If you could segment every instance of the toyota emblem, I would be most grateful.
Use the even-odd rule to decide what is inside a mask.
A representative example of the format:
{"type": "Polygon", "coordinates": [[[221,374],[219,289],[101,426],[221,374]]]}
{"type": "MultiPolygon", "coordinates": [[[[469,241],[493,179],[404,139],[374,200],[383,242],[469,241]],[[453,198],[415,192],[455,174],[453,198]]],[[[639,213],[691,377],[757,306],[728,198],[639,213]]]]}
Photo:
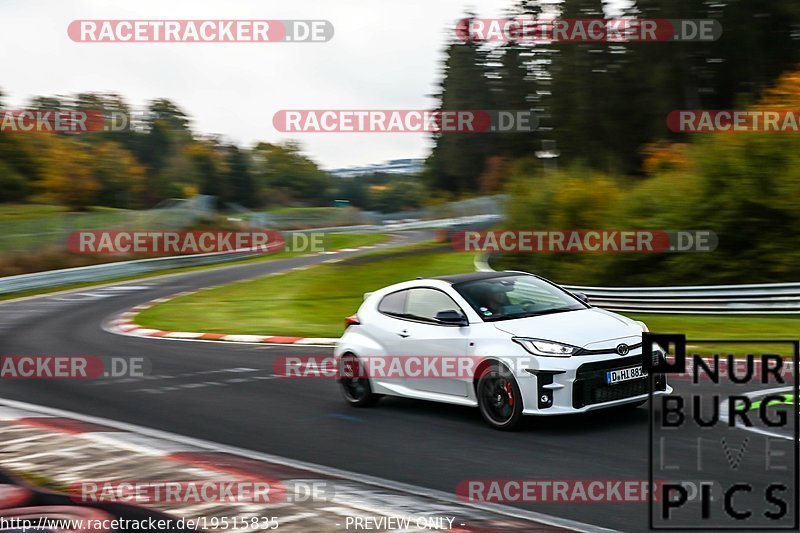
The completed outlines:
{"type": "Polygon", "coordinates": [[[628,345],[623,343],[624,344],[620,344],[616,347],[616,351],[619,355],[624,356],[628,354],[629,352],[629,347],[628,345]]]}

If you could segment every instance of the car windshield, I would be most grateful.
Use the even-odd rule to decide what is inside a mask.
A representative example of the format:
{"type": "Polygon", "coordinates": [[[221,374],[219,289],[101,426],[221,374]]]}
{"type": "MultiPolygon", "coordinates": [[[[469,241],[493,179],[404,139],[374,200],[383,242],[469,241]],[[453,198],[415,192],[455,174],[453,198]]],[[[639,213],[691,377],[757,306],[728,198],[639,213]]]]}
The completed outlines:
{"type": "Polygon", "coordinates": [[[553,313],[583,309],[587,306],[557,287],[536,277],[527,275],[514,275],[495,278],[463,282],[453,286],[485,321],[505,320],[553,313]]]}

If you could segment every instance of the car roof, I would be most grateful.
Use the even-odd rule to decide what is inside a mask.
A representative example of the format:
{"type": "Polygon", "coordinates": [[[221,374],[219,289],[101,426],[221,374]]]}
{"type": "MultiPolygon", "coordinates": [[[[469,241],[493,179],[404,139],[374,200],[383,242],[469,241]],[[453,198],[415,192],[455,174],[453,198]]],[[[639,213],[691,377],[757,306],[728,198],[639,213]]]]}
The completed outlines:
{"type": "Polygon", "coordinates": [[[454,285],[465,282],[498,278],[516,275],[530,275],[522,272],[508,271],[492,271],[488,272],[475,272],[452,275],[442,276],[431,278],[430,279],[440,280],[454,285]]]}

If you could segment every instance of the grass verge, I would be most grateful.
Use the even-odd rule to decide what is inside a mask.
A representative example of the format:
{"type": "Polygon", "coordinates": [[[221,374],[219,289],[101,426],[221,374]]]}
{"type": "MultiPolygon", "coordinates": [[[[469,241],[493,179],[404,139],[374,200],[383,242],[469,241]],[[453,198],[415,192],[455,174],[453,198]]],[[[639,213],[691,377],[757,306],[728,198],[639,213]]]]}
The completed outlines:
{"type": "Polygon", "coordinates": [[[674,333],[685,334],[687,338],[687,352],[705,354],[719,353],[723,354],[732,353],[740,356],[746,353],[779,353],[783,355],[791,355],[790,347],[786,345],[769,346],[764,344],[733,344],[729,345],[717,344],[692,344],[691,340],[719,340],[752,339],[765,340],[769,339],[792,340],[800,339],[800,316],[792,315],[732,315],[728,316],[710,315],[672,315],[650,314],[626,314],[631,318],[645,322],[650,330],[659,333],[674,333]]]}
{"type": "MultiPolygon", "coordinates": [[[[239,260],[216,264],[170,269],[94,282],[79,283],[55,287],[32,290],[0,295],[0,301],[11,300],[18,298],[66,291],[74,289],[132,280],[141,279],[177,273],[182,273],[234,265],[281,259],[306,255],[313,252],[301,252],[288,251],[271,254],[254,256],[239,260]]],[[[324,242],[326,249],[333,250],[378,244],[389,239],[388,235],[382,234],[332,234],[326,234],[324,242]]]]}
{"type": "MultiPolygon", "coordinates": [[[[193,331],[236,334],[277,335],[312,337],[336,337],[341,334],[343,318],[356,311],[363,299],[363,294],[387,285],[420,276],[424,277],[472,271],[474,255],[455,253],[439,244],[426,243],[407,247],[362,255],[341,263],[320,265],[307,270],[280,274],[218,288],[175,299],[147,310],[138,316],[136,322],[145,327],[174,331],[193,331]]],[[[734,338],[800,338],[800,317],[786,316],[726,316],[631,314],[631,318],[647,323],[651,331],[667,333],[685,333],[689,339],[734,338]]],[[[703,346],[703,352],[716,348],[703,346]]],[[[738,344],[737,352],[745,348],[738,344]]]]}
{"type": "Polygon", "coordinates": [[[367,254],[337,263],[324,264],[305,270],[273,275],[205,291],[175,299],[147,310],[137,316],[136,322],[143,326],[162,330],[317,337],[337,337],[342,333],[344,317],[355,312],[363,300],[364,293],[419,276],[427,277],[474,270],[472,254],[456,253],[447,245],[428,243],[367,254]]]}

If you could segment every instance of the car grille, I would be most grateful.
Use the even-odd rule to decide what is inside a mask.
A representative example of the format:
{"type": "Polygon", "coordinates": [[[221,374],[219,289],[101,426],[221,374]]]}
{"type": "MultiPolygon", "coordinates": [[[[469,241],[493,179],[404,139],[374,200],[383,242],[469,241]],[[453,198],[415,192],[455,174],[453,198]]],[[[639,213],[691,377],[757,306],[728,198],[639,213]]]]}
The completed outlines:
{"type": "MultiPolygon", "coordinates": [[[[642,356],[633,356],[604,361],[589,363],[582,365],[578,368],[573,386],[573,407],[580,408],[589,405],[618,400],[648,393],[649,379],[645,378],[623,382],[611,385],[605,383],[605,371],[640,365],[642,364],[642,356]]],[[[663,375],[656,374],[655,379],[655,390],[660,391],[666,390],[666,381],[663,375]]]]}
{"type": "MultiPolygon", "coordinates": [[[[591,355],[612,354],[616,354],[616,346],[612,347],[599,349],[591,349],[581,348],[574,353],[573,356],[587,356],[591,355]]],[[[632,351],[638,349],[642,347],[642,343],[640,342],[634,344],[628,345],[629,350],[632,351]]]]}

